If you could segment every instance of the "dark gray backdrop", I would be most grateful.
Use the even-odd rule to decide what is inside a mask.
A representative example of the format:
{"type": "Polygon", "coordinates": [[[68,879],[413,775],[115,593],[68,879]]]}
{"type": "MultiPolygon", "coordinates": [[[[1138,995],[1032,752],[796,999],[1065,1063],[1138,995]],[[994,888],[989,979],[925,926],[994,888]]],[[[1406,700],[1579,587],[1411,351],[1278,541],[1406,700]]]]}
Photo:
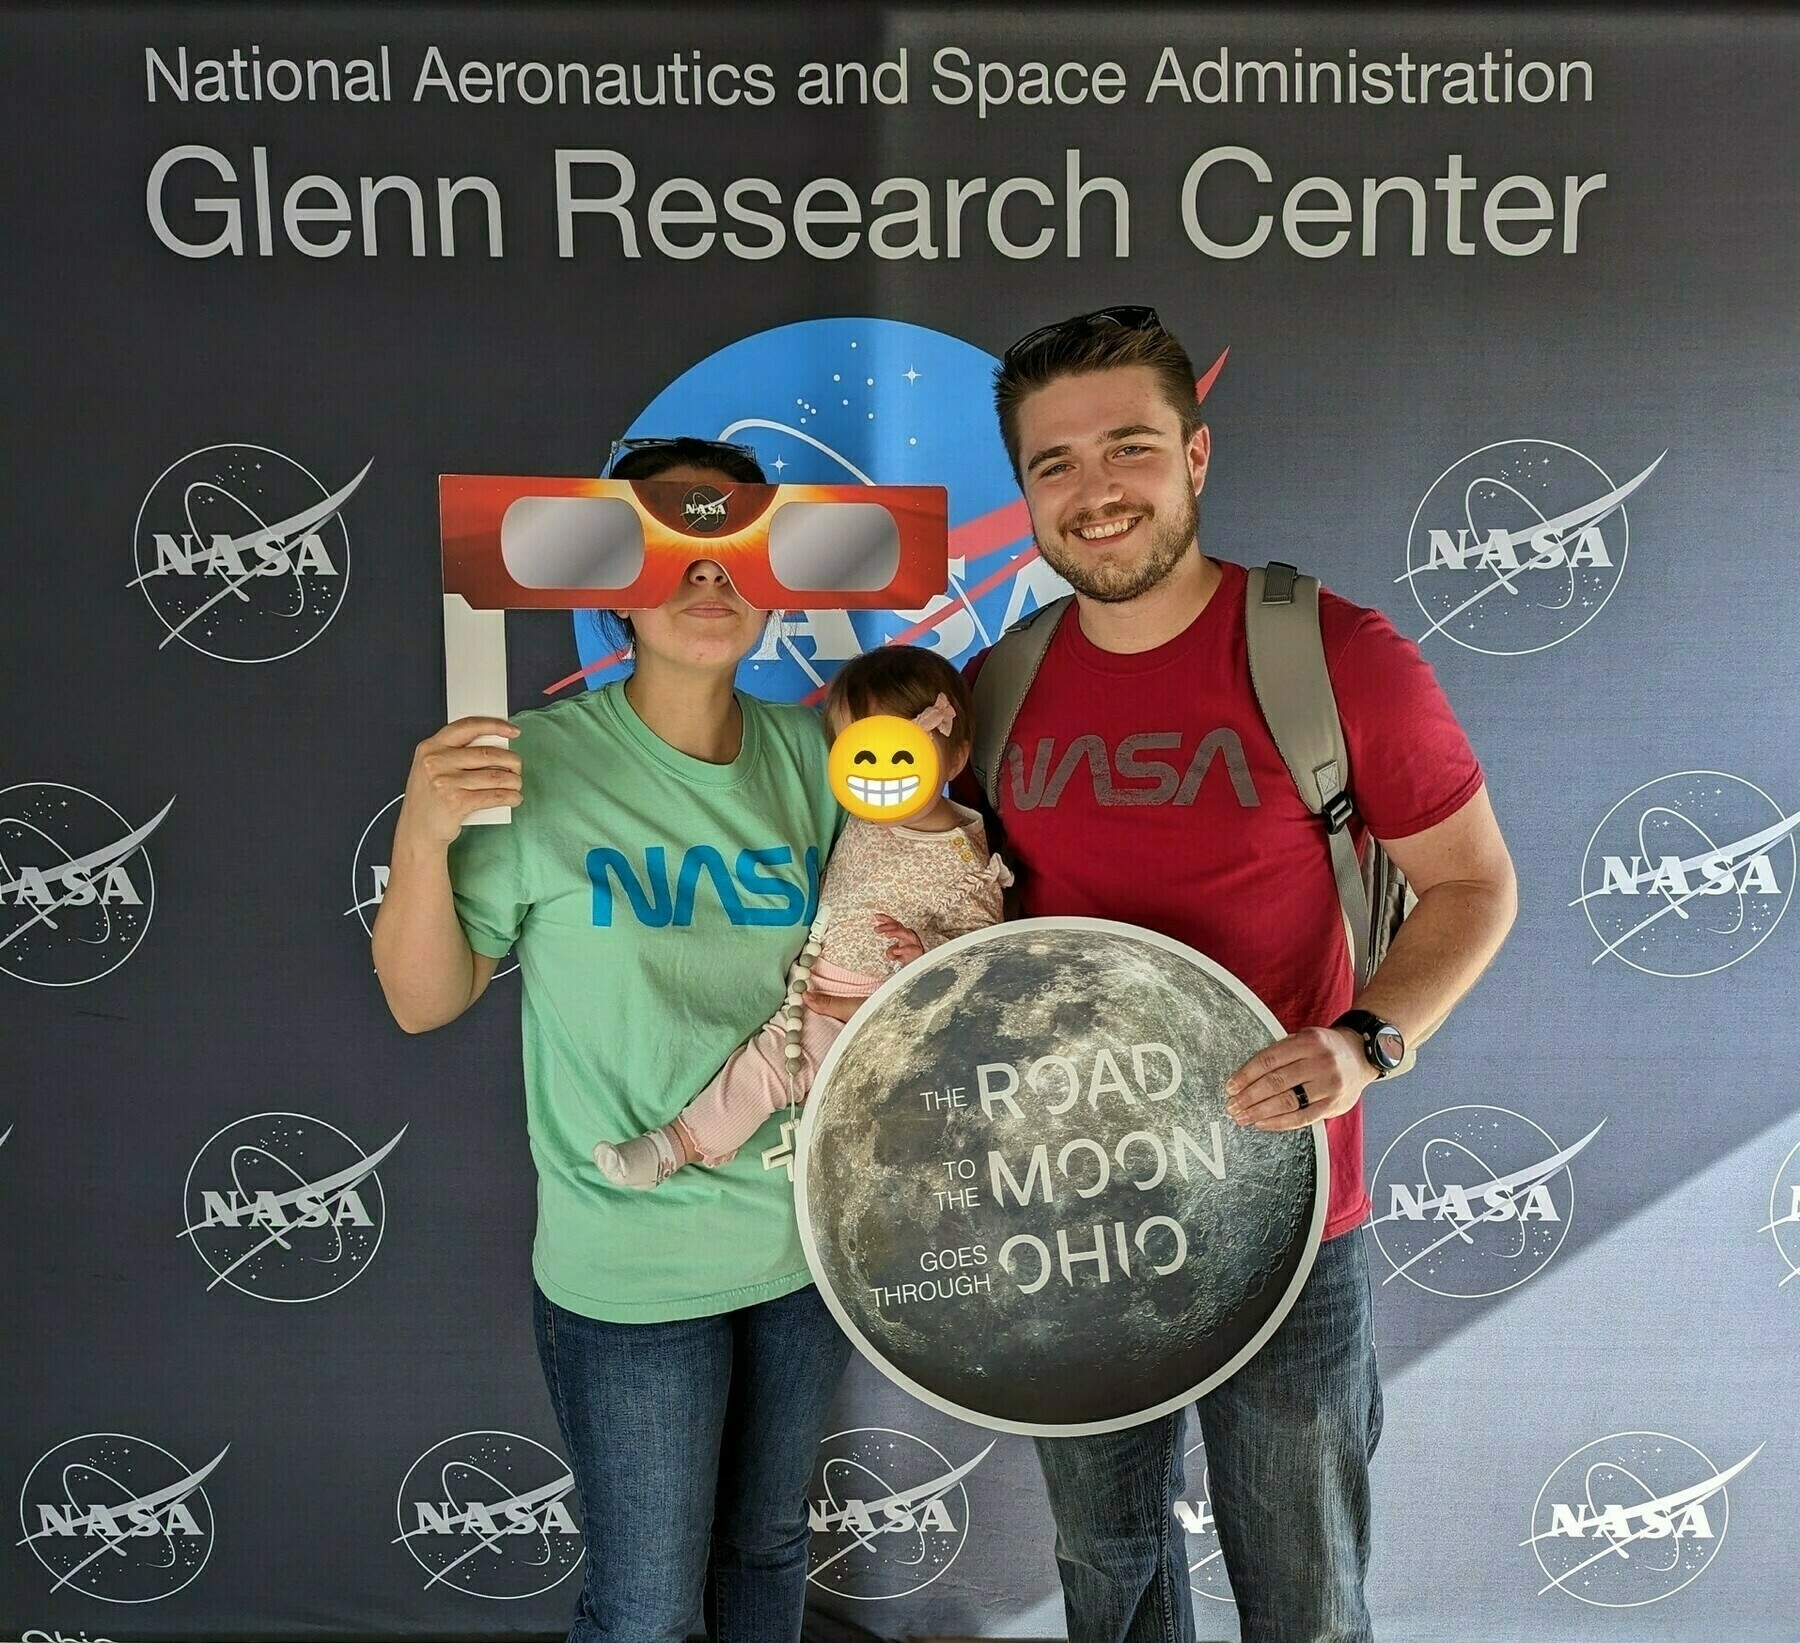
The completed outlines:
{"type": "MultiPolygon", "coordinates": [[[[387,1019],[351,903],[356,845],[442,713],[434,481],[440,471],[583,473],[676,377],[745,336],[840,315],[923,326],[993,355],[1029,326],[1109,301],[1154,301],[1202,366],[1231,350],[1207,407],[1218,440],[1201,532],[1223,558],[1289,557],[1418,636],[1428,624],[1402,582],[1414,516],[1439,477],[1485,447],[1579,503],[1588,461],[1618,484],[1668,454],[1627,503],[1630,557],[1603,611],[1570,639],[1513,656],[1424,641],[1482,756],[1521,874],[1521,922],[1496,968],[1406,1081],[1370,1093],[1368,1162],[1378,1197],[1527,1167],[1605,1126],[1546,1186],[1557,1220],[1473,1227],[1409,1274],[1371,1243],[1390,1422],[1380,1458],[1374,1603],[1385,1637],[1775,1639],[1793,1635],[1795,1231],[1790,1227],[1794,955],[1792,842],[1766,852],[1775,887],[1664,913],[1681,978],[1609,958],[1574,899],[1602,884],[1604,855],[1688,855],[1800,810],[1789,541],[1795,512],[1795,26],[1774,14],[1110,10],[130,8],[64,7],[8,14],[1,68],[9,354],[4,881],[73,787],[138,825],[176,798],[147,847],[155,908],[131,957],[88,984],[53,988],[1,973],[9,1075],[0,1085],[0,1487],[15,1542],[40,1530],[46,1462],[97,1500],[91,1434],[122,1433],[174,1456],[148,1490],[229,1451],[205,1482],[207,1562],[181,1591],[127,1608],[80,1595],[20,1544],[0,1556],[0,1633],[127,1638],[554,1635],[576,1581],[520,1602],[485,1601],[431,1578],[396,1540],[396,1497],[415,1462],[458,1434],[493,1430],[557,1447],[528,1331],[531,1203],[510,980],[463,1022],[413,1041],[387,1019]],[[331,491],[374,462],[343,514],[353,569],[335,621],[285,660],[236,666],[171,642],[131,581],[138,509],[171,463],[216,444],[259,446],[303,464],[331,491]],[[260,1113],[301,1113],[373,1150],[408,1126],[380,1173],[383,1241],[355,1282],[312,1305],[274,1305],[219,1283],[180,1237],[189,1165],[221,1128],[260,1113]],[[1019,239],[1040,215],[1060,232],[1042,258],[1002,257],[971,209],[960,260],[806,256],[673,258],[649,245],[642,208],[663,178],[851,183],[1045,178],[1058,209],[1014,202],[1019,239]],[[1592,101],[1368,106],[1142,101],[1166,44],[1182,58],[1360,61],[1586,61],[1592,101]],[[430,43],[449,61],[769,63],[777,100],[757,110],[413,104],[411,87],[430,43]],[[1208,220],[1238,238],[1301,177],[1418,177],[1431,207],[1422,257],[1384,216],[1379,256],[1301,257],[1274,231],[1253,257],[1206,257],[1182,233],[1181,180],[1196,155],[1224,144],[1261,154],[1275,184],[1227,164],[1206,185],[1208,220]],[[146,101],[145,54],[350,59],[388,45],[393,103],[146,101]],[[282,236],[281,191],[307,172],[381,176],[421,178],[433,253],[416,260],[387,216],[379,256],[302,257],[282,236]],[[1756,1454],[1676,1546],[1553,1539],[1549,1574],[1526,1545],[1593,1462],[1627,1507],[1756,1454]],[[1118,106],[975,110],[931,101],[931,56],[951,44],[977,59],[1118,61],[1130,87],[1118,106]],[[1574,252],[1501,257],[1482,238],[1479,205],[1495,179],[1600,174],[1574,252]],[[553,153],[616,147],[637,164],[640,260],[591,216],[558,258],[553,153]],[[237,194],[251,254],[190,260],[158,243],[145,212],[150,168],[179,144],[217,147],[240,173],[230,188],[190,162],[170,179],[171,221],[196,241],[218,231],[179,202],[237,194]],[[803,63],[891,60],[908,48],[907,105],[803,109],[793,93],[803,63]],[[432,177],[487,176],[504,202],[505,256],[480,255],[469,206],[455,258],[437,256],[432,177]],[[1106,202],[1090,205],[1081,257],[1063,254],[1066,149],[1131,191],[1131,255],[1114,258],[1106,202]],[[1463,155],[1475,254],[1446,250],[1438,176],[1463,155]],[[250,148],[265,145],[274,179],[274,255],[256,256],[250,148]],[[1603,1583],[1545,1588],[1572,1546],[1599,1555],[1603,1583]]],[[[959,1427],[857,1368],[820,1478],[821,1604],[883,1635],[1061,1633],[1049,1528],[1028,1444],[959,1427]],[[846,1540],[833,1505],[926,1481],[977,1458],[932,1524],[846,1540]]],[[[1195,1453],[1185,1505],[1202,1635],[1235,1636],[1195,1453]]],[[[513,621],[515,703],[578,665],[566,622],[513,621]]],[[[92,909],[34,937],[79,965],[92,909]]],[[[1551,597],[1497,593],[1520,635],[1551,597]]],[[[979,441],[986,410],[935,410],[979,441]]]]}

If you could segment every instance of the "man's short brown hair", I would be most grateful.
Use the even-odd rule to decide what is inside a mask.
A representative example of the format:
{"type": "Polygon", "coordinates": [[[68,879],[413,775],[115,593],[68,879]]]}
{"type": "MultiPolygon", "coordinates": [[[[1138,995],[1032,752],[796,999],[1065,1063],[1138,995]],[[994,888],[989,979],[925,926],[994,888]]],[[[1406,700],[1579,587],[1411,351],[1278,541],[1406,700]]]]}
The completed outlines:
{"type": "Polygon", "coordinates": [[[1151,369],[1166,400],[1179,418],[1184,444],[1201,422],[1195,391],[1196,377],[1188,354],[1173,334],[1159,324],[1140,329],[1096,319],[1086,323],[1072,320],[1021,349],[1010,351],[995,374],[995,401],[1002,436],[1016,477],[1022,484],[1019,415],[1023,400],[1060,378],[1136,366],[1151,369]]]}

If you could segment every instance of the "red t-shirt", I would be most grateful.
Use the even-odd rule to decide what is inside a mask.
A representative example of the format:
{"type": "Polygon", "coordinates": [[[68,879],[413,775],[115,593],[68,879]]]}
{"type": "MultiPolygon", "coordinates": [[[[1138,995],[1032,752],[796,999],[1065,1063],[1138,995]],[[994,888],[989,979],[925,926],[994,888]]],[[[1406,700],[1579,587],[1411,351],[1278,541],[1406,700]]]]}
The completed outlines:
{"type": "MultiPolygon", "coordinates": [[[[1181,634],[1151,651],[1125,655],[1102,651],[1085,637],[1073,608],[1063,618],[1014,726],[998,780],[1002,844],[1029,916],[1082,915],[1132,922],[1179,939],[1221,963],[1255,992],[1289,1032],[1334,1021],[1354,999],[1353,971],[1323,823],[1307,810],[1261,716],[1249,674],[1244,615],[1246,571],[1222,562],[1223,580],[1200,615],[1181,634]]],[[[1324,647],[1348,750],[1355,837],[1405,838],[1451,817],[1478,791],[1482,771],[1429,666],[1383,615],[1320,592],[1324,647]]],[[[1362,1171],[1361,1103],[1325,1124],[1332,1172],[1325,1238],[1359,1225],[1370,1209],[1362,1171]]],[[[986,652],[964,669],[972,684],[986,652]]]]}

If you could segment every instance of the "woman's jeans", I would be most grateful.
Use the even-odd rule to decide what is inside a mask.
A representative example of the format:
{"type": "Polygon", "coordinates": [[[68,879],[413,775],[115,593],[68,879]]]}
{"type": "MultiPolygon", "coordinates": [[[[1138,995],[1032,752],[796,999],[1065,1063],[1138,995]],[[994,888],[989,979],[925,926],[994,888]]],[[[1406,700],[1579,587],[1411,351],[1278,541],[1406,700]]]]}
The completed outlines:
{"type": "Polygon", "coordinates": [[[713,1643],[796,1643],[800,1636],[808,1569],[807,1488],[851,1346],[810,1285],[784,1297],[729,1313],[668,1323],[612,1324],[572,1313],[536,1293],[535,1318],[540,1356],[581,1500],[586,1553],[585,1580],[567,1643],[682,1643],[701,1609],[713,1643]]]}
{"type": "MultiPolygon", "coordinates": [[[[1247,1366],[1197,1403],[1211,1485],[1211,1504],[1246,1643],[1367,1643],[1373,1636],[1362,1595],[1370,1544],[1368,1464],[1379,1437],[1382,1407],[1372,1341],[1367,1260],[1360,1233],[1349,1233],[1321,1245],[1313,1271],[1281,1326],[1247,1366]]],[[[1184,1487],[1183,1418],[1181,1411],[1140,1427],[1092,1437],[1037,1440],[1058,1532],[1056,1545],[1071,1643],[1192,1643],[1194,1628],[1184,1541],[1172,1510],[1184,1487]]]]}

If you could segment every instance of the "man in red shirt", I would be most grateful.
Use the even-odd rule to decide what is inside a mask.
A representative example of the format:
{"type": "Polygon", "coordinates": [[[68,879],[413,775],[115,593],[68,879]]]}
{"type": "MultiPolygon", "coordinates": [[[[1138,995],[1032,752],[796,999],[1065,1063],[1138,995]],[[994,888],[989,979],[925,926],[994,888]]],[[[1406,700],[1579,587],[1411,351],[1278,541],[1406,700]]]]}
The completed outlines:
{"type": "MultiPolygon", "coordinates": [[[[1420,898],[1372,980],[1358,994],[1323,823],[1304,804],[1259,711],[1246,660],[1244,568],[1200,553],[1197,503],[1211,456],[1188,356],[1151,310],[1117,308],[1044,328],[1009,349],[995,383],[1000,425],[1044,558],[1076,589],[1021,707],[995,777],[998,818],[1027,915],[1086,915],[1132,922],[1183,940],[1224,964],[1264,1000],[1289,1034],[1227,1080],[1228,1112],[1238,1123],[1272,1131],[1325,1123],[1332,1187],[1319,1260],[1282,1326],[1249,1364],[1197,1404],[1210,1472],[1213,1509],[1246,1643],[1356,1643],[1373,1637],[1362,1594],[1369,1546],[1368,1466],[1381,1421],[1363,1240],[1352,1234],[1367,1216],[1360,1100],[1399,1036],[1415,1042],[1443,1019],[1497,952],[1517,907],[1513,872],[1474,756],[1427,665],[1381,614],[1322,593],[1320,626],[1346,744],[1359,850],[1371,831],[1405,873],[1420,898]]],[[[1072,1643],[1187,1643],[1194,1633],[1184,1550],[1172,1507],[1183,1486],[1181,1413],[1119,1433],[1040,1441],[1072,1643]]]]}

